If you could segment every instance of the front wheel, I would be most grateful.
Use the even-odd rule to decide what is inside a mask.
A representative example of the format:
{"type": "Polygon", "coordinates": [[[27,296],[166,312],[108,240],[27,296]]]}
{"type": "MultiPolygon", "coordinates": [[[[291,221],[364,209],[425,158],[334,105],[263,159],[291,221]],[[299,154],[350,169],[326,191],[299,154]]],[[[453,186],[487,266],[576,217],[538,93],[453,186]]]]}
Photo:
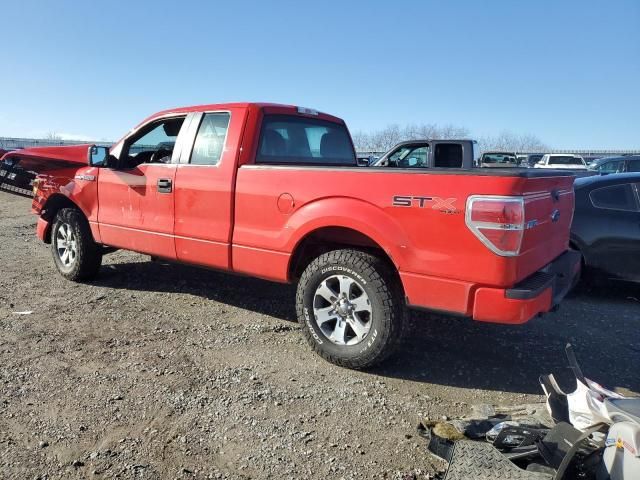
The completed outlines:
{"type": "Polygon", "coordinates": [[[390,267],[380,257],[361,251],[348,249],[328,252],[314,259],[304,271],[298,284],[296,300],[297,316],[307,340],[317,353],[327,360],[338,365],[354,369],[370,367],[381,362],[392,354],[402,339],[406,315],[398,278],[390,267]]]}
{"type": "Polygon", "coordinates": [[[102,252],[99,245],[95,243],[86,219],[79,210],[72,208],[63,208],[57,214],[52,228],[51,239],[51,247],[55,265],[60,273],[69,280],[77,281],[90,279],[96,276],[101,265],[102,259],[102,252]]]}

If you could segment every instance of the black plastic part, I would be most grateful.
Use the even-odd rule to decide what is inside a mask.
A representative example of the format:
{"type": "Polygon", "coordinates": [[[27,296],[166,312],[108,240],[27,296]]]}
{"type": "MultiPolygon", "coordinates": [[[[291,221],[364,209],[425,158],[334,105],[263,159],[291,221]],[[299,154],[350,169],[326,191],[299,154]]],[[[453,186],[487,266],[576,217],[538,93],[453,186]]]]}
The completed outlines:
{"type": "Polygon", "coordinates": [[[555,278],[555,274],[553,274],[540,271],[535,273],[506,291],[506,298],[521,300],[525,300],[537,297],[541,294],[548,288],[553,286],[555,278]]]}
{"type": "Polygon", "coordinates": [[[577,380],[578,380],[585,385],[587,385],[587,382],[577,361],[573,347],[570,343],[567,343],[565,349],[570,368],[571,368],[575,375],[577,380]]]}
{"type": "Polygon", "coordinates": [[[547,402],[551,411],[551,417],[556,424],[561,422],[570,423],[568,403],[566,394],[560,389],[552,373],[548,375],[542,375],[538,378],[541,385],[542,385],[547,397],[547,402]]]}
{"type": "Polygon", "coordinates": [[[525,300],[537,297],[548,288],[552,288],[552,306],[558,305],[574,284],[574,280],[579,271],[581,260],[581,256],[579,252],[569,250],[562,254],[555,260],[542,269],[523,280],[510,289],[507,289],[505,293],[506,298],[520,300],[525,300]]]}
{"type": "Polygon", "coordinates": [[[499,433],[493,442],[493,446],[501,450],[509,450],[518,447],[524,447],[534,445],[536,441],[543,438],[547,432],[532,428],[520,426],[505,426],[499,433]],[[509,440],[514,438],[522,438],[517,444],[510,443],[509,440]]]}

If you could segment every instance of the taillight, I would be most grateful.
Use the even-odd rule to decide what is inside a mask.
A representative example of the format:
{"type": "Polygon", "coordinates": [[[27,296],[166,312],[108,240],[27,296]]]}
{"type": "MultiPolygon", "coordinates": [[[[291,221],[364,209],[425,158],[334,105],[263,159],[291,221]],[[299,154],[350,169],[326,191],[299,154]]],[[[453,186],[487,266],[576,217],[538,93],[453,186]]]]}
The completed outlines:
{"type": "Polygon", "coordinates": [[[525,225],[524,197],[495,196],[473,195],[467,199],[465,219],[468,227],[478,238],[485,245],[493,252],[502,256],[515,256],[519,254],[522,242],[525,225]]]}

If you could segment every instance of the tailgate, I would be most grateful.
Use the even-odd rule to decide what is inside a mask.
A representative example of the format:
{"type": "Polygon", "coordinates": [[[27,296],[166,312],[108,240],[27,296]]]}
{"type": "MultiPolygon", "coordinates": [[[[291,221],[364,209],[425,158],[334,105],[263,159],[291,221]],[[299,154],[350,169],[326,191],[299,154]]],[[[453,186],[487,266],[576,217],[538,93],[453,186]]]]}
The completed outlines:
{"type": "Polygon", "coordinates": [[[535,178],[523,178],[521,192],[525,199],[525,228],[522,242],[521,253],[518,259],[516,270],[517,281],[524,279],[553,260],[568,249],[570,230],[574,207],[573,176],[554,176],[535,178]]]}

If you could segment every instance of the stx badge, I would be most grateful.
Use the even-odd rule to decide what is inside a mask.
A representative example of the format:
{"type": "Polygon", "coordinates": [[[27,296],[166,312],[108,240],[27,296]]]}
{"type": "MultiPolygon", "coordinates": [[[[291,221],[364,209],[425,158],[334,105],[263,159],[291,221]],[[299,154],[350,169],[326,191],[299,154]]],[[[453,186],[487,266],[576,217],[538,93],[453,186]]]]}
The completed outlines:
{"type": "Polygon", "coordinates": [[[425,208],[429,206],[434,210],[446,213],[459,213],[455,206],[456,198],[450,198],[444,199],[440,197],[420,196],[403,196],[397,195],[393,197],[393,206],[402,207],[412,207],[425,208]]]}

